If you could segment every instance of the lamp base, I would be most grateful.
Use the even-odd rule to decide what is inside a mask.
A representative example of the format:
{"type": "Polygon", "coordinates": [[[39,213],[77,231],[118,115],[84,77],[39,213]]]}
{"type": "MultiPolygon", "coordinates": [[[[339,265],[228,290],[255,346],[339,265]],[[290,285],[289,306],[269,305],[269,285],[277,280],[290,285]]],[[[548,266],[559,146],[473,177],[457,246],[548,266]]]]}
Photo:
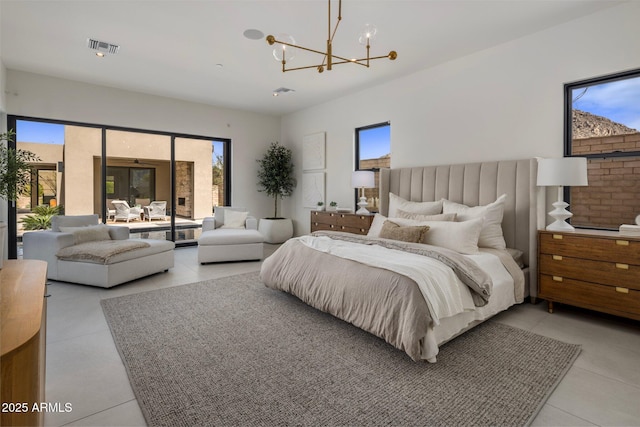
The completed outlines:
{"type": "Polygon", "coordinates": [[[360,208],[354,213],[361,215],[367,215],[371,213],[366,209],[367,204],[368,205],[366,197],[362,196],[364,197],[360,197],[360,202],[356,205],[360,208]]]}
{"type": "Polygon", "coordinates": [[[548,213],[555,221],[547,226],[545,230],[550,231],[574,232],[575,228],[565,221],[570,218],[574,215],[566,209],[569,205],[563,201],[558,201],[553,203],[555,209],[548,213]]]}

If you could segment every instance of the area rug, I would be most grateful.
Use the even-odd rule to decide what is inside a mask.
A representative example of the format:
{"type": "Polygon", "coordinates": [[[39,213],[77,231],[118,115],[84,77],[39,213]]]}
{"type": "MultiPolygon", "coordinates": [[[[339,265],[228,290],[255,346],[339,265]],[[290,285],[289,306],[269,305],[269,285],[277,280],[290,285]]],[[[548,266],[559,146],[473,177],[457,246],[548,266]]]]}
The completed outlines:
{"type": "Polygon", "coordinates": [[[301,425],[326,426],[409,425],[438,426],[517,426],[529,424],[579,354],[579,347],[491,321],[486,322],[441,347],[437,364],[417,363],[382,340],[347,323],[312,308],[290,295],[269,289],[260,283],[257,272],[104,300],[102,306],[140,406],[149,426],[276,426],[301,425]]]}

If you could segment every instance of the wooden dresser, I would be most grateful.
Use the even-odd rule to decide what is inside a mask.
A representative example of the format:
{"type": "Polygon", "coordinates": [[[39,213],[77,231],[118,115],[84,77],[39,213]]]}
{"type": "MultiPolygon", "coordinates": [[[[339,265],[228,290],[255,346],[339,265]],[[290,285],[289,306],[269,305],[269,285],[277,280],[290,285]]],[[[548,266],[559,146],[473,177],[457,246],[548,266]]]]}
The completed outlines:
{"type": "Polygon", "coordinates": [[[632,237],[613,232],[590,230],[580,230],[573,233],[538,231],[538,261],[539,297],[549,302],[549,312],[553,312],[553,302],[558,302],[634,319],[640,320],[640,237],[632,237]]]}
{"type": "Polygon", "coordinates": [[[46,308],[46,300],[45,296],[47,263],[39,260],[5,260],[0,271],[0,292],[2,296],[0,304],[1,328],[1,380],[0,391],[2,406],[0,426],[43,426],[43,412],[32,411],[34,405],[45,401],[44,389],[45,383],[46,308]]]}
{"type": "Polygon", "coordinates": [[[366,235],[368,232],[374,217],[374,214],[364,215],[360,215],[352,213],[346,213],[319,211],[311,211],[311,232],[322,230],[326,230],[348,232],[356,234],[366,235]]]}

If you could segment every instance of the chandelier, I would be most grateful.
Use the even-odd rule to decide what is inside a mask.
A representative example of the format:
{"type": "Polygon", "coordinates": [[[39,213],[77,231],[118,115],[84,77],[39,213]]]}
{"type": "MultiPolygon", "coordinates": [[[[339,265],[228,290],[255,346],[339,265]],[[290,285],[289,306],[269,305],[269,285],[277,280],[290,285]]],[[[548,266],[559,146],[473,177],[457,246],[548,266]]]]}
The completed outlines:
{"type": "Polygon", "coordinates": [[[337,21],[332,33],[331,20],[331,0],[328,0],[328,34],[326,44],[326,50],[324,52],[296,45],[293,37],[286,35],[279,36],[284,40],[278,40],[274,35],[269,35],[265,38],[269,45],[277,45],[274,49],[273,54],[276,59],[282,63],[282,72],[314,68],[316,68],[320,74],[326,69],[331,70],[334,65],[349,63],[361,65],[368,68],[371,60],[386,58],[394,61],[397,57],[397,51],[390,51],[387,55],[372,57],[370,55],[370,43],[374,38],[377,32],[377,28],[368,23],[359,35],[359,43],[366,46],[366,57],[349,59],[333,54],[333,39],[336,33],[341,20],[342,20],[341,7],[342,0],[339,0],[337,21]],[[294,49],[300,49],[322,55],[323,59],[321,64],[290,68],[286,68],[287,60],[293,60],[293,53],[289,52],[288,57],[285,53],[294,49]],[[288,47],[292,49],[287,50],[288,47]]]}

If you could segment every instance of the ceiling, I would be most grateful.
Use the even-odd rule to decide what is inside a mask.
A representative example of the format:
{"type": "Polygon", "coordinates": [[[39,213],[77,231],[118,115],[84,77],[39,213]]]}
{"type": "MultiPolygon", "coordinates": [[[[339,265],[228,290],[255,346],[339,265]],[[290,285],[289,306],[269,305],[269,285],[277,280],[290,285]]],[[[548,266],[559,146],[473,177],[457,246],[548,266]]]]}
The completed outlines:
{"type": "MultiPolygon", "coordinates": [[[[342,20],[333,42],[334,54],[349,58],[364,56],[364,47],[357,42],[358,34],[367,22],[378,26],[378,35],[371,48],[372,56],[386,55],[391,49],[398,52],[397,60],[380,59],[372,62],[370,68],[349,64],[339,65],[321,74],[313,69],[282,73],[280,64],[272,57],[272,49],[264,39],[252,40],[242,36],[246,29],[257,29],[266,34],[290,33],[299,45],[324,52],[327,38],[327,0],[270,1],[266,0],[30,0],[0,0],[0,32],[2,61],[7,69],[20,70],[139,92],[175,98],[217,106],[277,115],[286,114],[342,96],[578,18],[621,3],[607,0],[412,0],[345,0],[342,6],[342,20]],[[99,58],[87,46],[87,37],[122,46],[117,54],[99,58]],[[277,97],[271,95],[280,86],[296,90],[277,97]]],[[[321,56],[299,51],[291,66],[312,65],[322,61],[321,56]]],[[[338,0],[332,2],[332,18],[335,22],[338,0]]]]}

